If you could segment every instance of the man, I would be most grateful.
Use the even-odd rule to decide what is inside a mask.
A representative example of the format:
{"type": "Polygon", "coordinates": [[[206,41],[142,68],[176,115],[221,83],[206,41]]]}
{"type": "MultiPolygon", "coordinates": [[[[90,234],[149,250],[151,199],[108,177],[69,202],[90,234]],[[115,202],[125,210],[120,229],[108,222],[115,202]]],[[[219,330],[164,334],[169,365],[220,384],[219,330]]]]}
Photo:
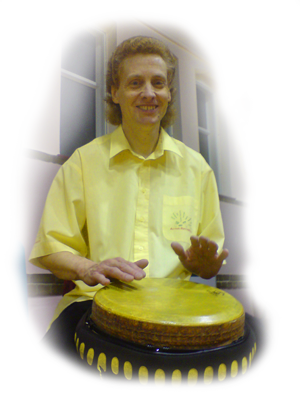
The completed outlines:
{"type": "Polygon", "coordinates": [[[100,286],[110,284],[110,278],[119,279],[127,282],[147,276],[189,279],[191,272],[207,279],[216,275],[228,254],[227,250],[217,253],[218,247],[222,248],[224,237],[217,190],[213,173],[201,155],[169,137],[163,129],[173,118],[175,58],[164,44],[154,38],[136,37],[123,42],[116,50],[108,63],[107,84],[108,120],[120,128],[111,134],[97,139],[75,152],[58,173],[50,189],[37,239],[30,257],[30,262],[39,267],[45,267],[59,278],[76,281],[77,287],[62,300],[56,315],[76,298],[92,298],[100,286]],[[184,221],[183,213],[190,218],[184,221]]]}
{"type": "Polygon", "coordinates": [[[76,288],[64,296],[56,311],[53,322],[47,336],[72,350],[74,332],[77,322],[90,305],[94,295],[102,286],[109,285],[112,278],[127,282],[152,277],[189,279],[192,273],[208,279],[216,275],[228,254],[228,250],[216,251],[223,246],[224,237],[216,184],[213,173],[200,154],[168,136],[164,129],[173,120],[175,58],[163,43],[152,38],[136,37],[123,42],[115,51],[108,64],[107,85],[108,121],[119,126],[113,133],[99,138],[77,150],[61,168],[50,189],[40,227],[30,260],[33,264],[48,269],[59,278],[76,281],[76,288]]]}
{"type": "MultiPolygon", "coordinates": [[[[81,390],[94,389],[93,377],[78,357],[74,343],[74,331],[81,317],[90,307],[95,293],[104,286],[109,285],[111,279],[118,279],[126,282],[147,277],[187,279],[194,273],[206,279],[216,276],[228,254],[228,250],[222,250],[224,236],[217,189],[214,174],[201,155],[168,136],[164,130],[174,119],[174,101],[175,91],[172,85],[175,71],[175,58],[164,44],[154,38],[136,37],[125,41],[118,46],[108,63],[107,84],[108,121],[118,127],[113,133],[96,139],[77,150],[60,169],[50,188],[36,241],[29,259],[36,266],[48,269],[61,279],[75,280],[76,288],[65,295],[58,305],[48,331],[41,341],[31,348],[4,347],[0,349],[0,358],[33,390],[81,390]]],[[[267,337],[261,344],[257,341],[258,350],[252,365],[253,371],[260,348],[266,348],[263,360],[269,358],[271,338],[267,337]]],[[[249,322],[255,330],[257,338],[264,335],[264,331],[253,318],[249,322]]]]}

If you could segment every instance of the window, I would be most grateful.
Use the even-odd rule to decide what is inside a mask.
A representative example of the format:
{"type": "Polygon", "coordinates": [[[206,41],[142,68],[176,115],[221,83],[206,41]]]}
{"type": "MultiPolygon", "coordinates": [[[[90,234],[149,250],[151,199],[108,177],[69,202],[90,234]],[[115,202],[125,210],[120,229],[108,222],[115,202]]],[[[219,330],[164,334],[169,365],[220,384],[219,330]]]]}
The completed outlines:
{"type": "MultiPolygon", "coordinates": [[[[176,110],[176,118],[173,125],[169,126],[166,130],[167,133],[172,137],[173,137],[178,140],[182,141],[182,127],[181,118],[180,97],[180,92],[179,79],[178,68],[176,68],[174,79],[174,86],[176,90],[175,101],[174,105],[176,110]]],[[[178,57],[177,59],[177,66],[178,64],[178,57]]]]}
{"type": "Polygon", "coordinates": [[[105,80],[104,73],[104,50],[105,34],[98,32],[96,33],[86,32],[78,35],[70,42],[65,47],[62,52],[61,69],[61,107],[60,130],[60,153],[65,156],[69,156],[79,147],[89,142],[98,136],[105,134],[104,101],[103,102],[105,90],[104,84],[105,80]]]}
{"type": "Polygon", "coordinates": [[[213,100],[213,94],[209,88],[203,83],[197,82],[196,86],[197,98],[198,124],[199,144],[200,152],[203,156],[207,162],[213,169],[218,182],[218,170],[216,142],[215,127],[214,107],[213,100]]]}

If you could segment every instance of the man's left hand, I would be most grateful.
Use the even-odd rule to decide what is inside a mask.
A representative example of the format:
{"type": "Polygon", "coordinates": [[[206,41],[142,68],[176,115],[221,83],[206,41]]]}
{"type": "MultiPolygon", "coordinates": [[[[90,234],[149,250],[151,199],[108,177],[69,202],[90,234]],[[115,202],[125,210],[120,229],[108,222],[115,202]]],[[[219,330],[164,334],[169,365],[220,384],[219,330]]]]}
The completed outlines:
{"type": "Polygon", "coordinates": [[[227,257],[229,253],[227,249],[223,249],[220,254],[217,253],[218,247],[216,243],[212,241],[205,237],[190,236],[191,245],[185,252],[181,245],[177,242],[173,242],[171,246],[179,258],[184,267],[192,273],[197,275],[204,279],[209,279],[215,276],[219,271],[224,261],[227,257]]]}

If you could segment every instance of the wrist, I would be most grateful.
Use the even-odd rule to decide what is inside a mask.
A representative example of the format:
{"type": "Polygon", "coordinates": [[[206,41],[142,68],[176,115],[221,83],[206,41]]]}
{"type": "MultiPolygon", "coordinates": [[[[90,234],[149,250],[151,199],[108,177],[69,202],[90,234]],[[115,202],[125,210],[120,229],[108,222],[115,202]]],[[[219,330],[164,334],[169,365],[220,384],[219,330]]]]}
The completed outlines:
{"type": "Polygon", "coordinates": [[[76,259],[76,264],[74,265],[76,273],[76,279],[74,280],[80,280],[84,281],[88,270],[92,267],[99,264],[89,259],[82,257],[78,257],[77,261],[76,259]]]}

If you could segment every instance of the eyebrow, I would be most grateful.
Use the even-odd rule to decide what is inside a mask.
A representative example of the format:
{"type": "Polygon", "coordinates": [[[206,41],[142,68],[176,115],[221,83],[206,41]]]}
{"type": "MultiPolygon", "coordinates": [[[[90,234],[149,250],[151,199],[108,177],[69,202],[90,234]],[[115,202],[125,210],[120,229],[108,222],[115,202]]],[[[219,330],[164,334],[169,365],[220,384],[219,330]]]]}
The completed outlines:
{"type": "MultiPolygon", "coordinates": [[[[136,78],[140,78],[144,76],[141,74],[134,74],[132,75],[128,75],[126,79],[126,80],[130,80],[136,78]]],[[[153,78],[158,78],[162,79],[167,80],[167,77],[163,74],[157,74],[152,77],[153,78]]]]}

